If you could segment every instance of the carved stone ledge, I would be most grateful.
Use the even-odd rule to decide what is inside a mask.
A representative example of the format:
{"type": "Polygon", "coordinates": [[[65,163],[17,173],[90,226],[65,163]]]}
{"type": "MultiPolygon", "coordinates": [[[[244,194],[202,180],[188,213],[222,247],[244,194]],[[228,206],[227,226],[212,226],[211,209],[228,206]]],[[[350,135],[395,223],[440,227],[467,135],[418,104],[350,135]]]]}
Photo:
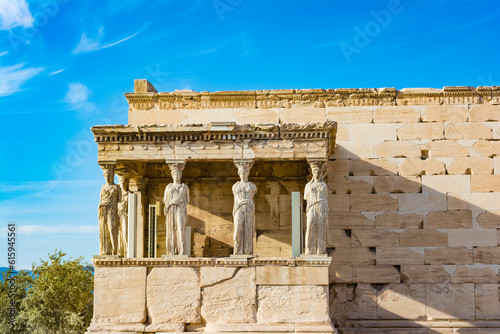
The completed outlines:
{"type": "Polygon", "coordinates": [[[498,86],[486,87],[450,86],[442,89],[426,88],[407,88],[400,90],[393,88],[307,89],[239,91],[199,92],[188,90],[158,93],[154,88],[142,83],[140,89],[136,89],[135,93],[126,93],[125,95],[129,103],[130,110],[148,110],[152,109],[167,110],[226,108],[256,108],[260,109],[273,108],[288,108],[309,107],[320,108],[340,106],[383,106],[437,104],[478,104],[487,103],[496,104],[500,103],[500,98],[498,90],[498,86]],[[498,92],[494,94],[488,92],[498,92]]]}
{"type": "Polygon", "coordinates": [[[92,261],[96,267],[133,267],[137,266],[156,267],[221,267],[225,266],[235,267],[275,266],[329,266],[331,261],[330,257],[293,258],[282,258],[248,257],[206,258],[123,258],[109,259],[98,257],[94,257],[92,261]]]}

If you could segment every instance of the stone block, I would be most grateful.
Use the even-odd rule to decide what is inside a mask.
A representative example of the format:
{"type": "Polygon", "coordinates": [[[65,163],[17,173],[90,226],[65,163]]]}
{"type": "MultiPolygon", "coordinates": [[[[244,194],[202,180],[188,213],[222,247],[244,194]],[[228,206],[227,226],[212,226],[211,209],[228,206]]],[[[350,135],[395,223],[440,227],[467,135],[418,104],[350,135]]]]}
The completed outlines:
{"type": "Polygon", "coordinates": [[[478,247],[474,248],[474,263],[480,264],[491,265],[495,265],[500,264],[500,247],[478,247]]]}
{"type": "Polygon", "coordinates": [[[374,176],[330,176],[328,179],[328,187],[337,194],[368,194],[372,193],[374,176]]]}
{"type": "Polygon", "coordinates": [[[334,154],[329,157],[332,159],[350,159],[369,158],[373,158],[373,141],[336,141],[336,146],[334,154]]]}
{"type": "Polygon", "coordinates": [[[436,283],[449,282],[450,274],[444,269],[442,265],[403,265],[401,268],[401,277],[402,281],[410,284],[417,283],[436,283]]]}
{"type": "Polygon", "coordinates": [[[363,123],[372,123],[373,115],[372,108],[368,107],[326,107],[326,118],[334,120],[340,124],[363,123]]]}
{"type": "Polygon", "coordinates": [[[352,266],[346,266],[330,265],[329,270],[329,282],[332,283],[352,283],[352,266]]]}
{"type": "Polygon", "coordinates": [[[500,229],[500,211],[486,211],[478,215],[477,220],[477,221],[482,228],[487,229],[500,229]]]}
{"type": "Polygon", "coordinates": [[[493,139],[493,133],[491,128],[482,123],[468,122],[451,122],[445,126],[445,138],[448,139],[493,139]]]}
{"type": "Polygon", "coordinates": [[[496,230],[490,229],[473,230],[469,229],[458,229],[456,230],[451,230],[448,232],[449,244],[450,247],[458,247],[462,246],[466,247],[483,246],[497,246],[498,243],[496,230]]]}
{"type": "Polygon", "coordinates": [[[455,140],[435,140],[430,142],[423,145],[423,149],[429,150],[431,156],[435,158],[444,157],[466,157],[470,155],[470,149],[465,147],[461,145],[455,140]]]}
{"type": "Polygon", "coordinates": [[[233,278],[226,280],[214,285],[202,288],[202,297],[203,303],[201,309],[201,316],[209,323],[213,322],[234,323],[255,323],[256,305],[257,292],[256,291],[256,285],[255,268],[239,268],[233,278]]]}
{"type": "Polygon", "coordinates": [[[297,108],[286,108],[280,109],[279,117],[281,123],[302,123],[319,122],[323,122],[327,119],[325,109],[321,108],[307,107],[301,107],[297,108]]]}
{"type": "Polygon", "coordinates": [[[201,302],[200,297],[200,280],[198,271],[193,268],[173,267],[156,267],[151,270],[147,277],[147,303],[149,315],[153,324],[164,323],[197,323],[201,322],[200,311],[201,302]]]}
{"type": "Polygon", "coordinates": [[[425,264],[439,264],[444,265],[467,264],[473,264],[473,250],[463,247],[447,247],[445,248],[426,248],[424,254],[425,260],[424,258],[425,264]]]}
{"type": "Polygon", "coordinates": [[[415,123],[420,121],[421,110],[420,106],[382,106],[374,109],[373,114],[373,119],[375,123],[415,123]]]}
{"type": "Polygon", "coordinates": [[[200,272],[200,283],[201,287],[213,285],[222,281],[227,280],[233,277],[237,269],[236,267],[201,267],[200,272]]]}
{"type": "Polygon", "coordinates": [[[500,192],[500,175],[471,175],[471,192],[500,192]]]}
{"type": "Polygon", "coordinates": [[[336,212],[341,211],[350,211],[351,209],[351,195],[349,194],[341,193],[339,194],[330,194],[328,195],[328,199],[329,209],[336,212]]]}
{"type": "Polygon", "coordinates": [[[421,118],[423,122],[438,122],[453,121],[464,122],[468,121],[469,113],[467,105],[427,105],[422,107],[422,114],[421,118]]]}
{"type": "Polygon", "coordinates": [[[352,237],[352,247],[359,247],[395,247],[399,246],[399,233],[384,230],[368,229],[360,229],[362,230],[353,229],[351,233],[352,237]]]}
{"type": "Polygon", "coordinates": [[[353,194],[351,198],[351,206],[352,210],[367,211],[394,211],[398,210],[399,206],[399,202],[397,198],[394,198],[387,194],[353,194]]]}
{"type": "Polygon", "coordinates": [[[463,284],[447,283],[443,283],[437,284],[434,283],[430,284],[426,284],[426,311],[428,320],[446,319],[462,319],[467,320],[472,318],[475,316],[474,293],[474,284],[468,283],[463,284]]]}
{"type": "MultiPolygon", "coordinates": [[[[233,114],[235,119],[238,124],[248,124],[267,123],[276,124],[280,123],[280,114],[278,108],[274,108],[264,109],[265,108],[253,109],[239,108],[235,109],[233,114]]],[[[210,113],[210,110],[205,112],[210,113]]]]}
{"type": "Polygon", "coordinates": [[[411,123],[405,125],[397,130],[397,136],[399,140],[435,140],[444,138],[444,127],[443,123],[411,123]]]}
{"type": "Polygon", "coordinates": [[[398,125],[393,123],[379,124],[370,124],[349,124],[348,126],[350,129],[350,141],[362,141],[385,140],[396,140],[396,130],[398,125]]]}
{"type": "Polygon", "coordinates": [[[485,284],[477,283],[475,291],[475,296],[476,320],[500,320],[500,284],[485,284]]]}
{"type": "Polygon", "coordinates": [[[475,175],[488,175],[493,173],[493,158],[489,157],[455,157],[450,165],[446,167],[447,173],[453,175],[470,174],[469,170],[475,175]]]}
{"type": "Polygon", "coordinates": [[[258,266],[256,269],[256,283],[258,286],[267,285],[291,285],[328,285],[329,281],[328,274],[328,268],[324,267],[308,267],[272,266],[258,266]]]}
{"type": "Polygon", "coordinates": [[[341,141],[350,141],[350,129],[348,125],[346,124],[339,124],[337,125],[336,140],[341,141]]]}
{"type": "Polygon", "coordinates": [[[346,231],[341,229],[331,229],[333,230],[328,230],[327,235],[327,243],[328,247],[351,247],[352,245],[352,241],[351,236],[346,233],[346,231]]]}
{"type": "Polygon", "coordinates": [[[378,319],[409,319],[414,320],[424,318],[426,314],[425,301],[425,284],[389,284],[381,291],[379,293],[377,297],[378,313],[378,319]]]}
{"type": "Polygon", "coordinates": [[[331,264],[336,266],[343,265],[374,265],[376,260],[375,252],[373,252],[367,248],[344,248],[338,247],[333,251],[331,255],[332,259],[331,264]]]}
{"type": "Polygon", "coordinates": [[[421,157],[421,145],[410,141],[385,141],[381,143],[374,146],[374,156],[381,158],[402,158],[421,157]]]}
{"type": "Polygon", "coordinates": [[[349,171],[352,175],[357,176],[370,176],[393,175],[397,175],[397,163],[392,158],[392,160],[384,158],[373,158],[371,159],[351,159],[349,166],[349,171]]]}
{"type": "Polygon", "coordinates": [[[471,186],[471,175],[422,175],[422,192],[425,193],[433,192],[448,193],[465,193],[470,192],[471,186]]]}
{"type": "Polygon", "coordinates": [[[331,318],[339,320],[342,319],[377,319],[377,291],[369,284],[357,284],[356,286],[336,285],[332,285],[330,289],[330,306],[331,318]]]}
{"type": "Polygon", "coordinates": [[[447,196],[447,204],[448,210],[500,210],[500,202],[499,193],[449,193],[447,196]]]}
{"type": "Polygon", "coordinates": [[[473,105],[469,111],[470,115],[469,122],[479,122],[496,121],[500,121],[500,107],[497,105],[482,104],[480,105],[473,105]]]}
{"type": "Polygon", "coordinates": [[[348,159],[337,159],[335,160],[330,160],[327,162],[327,166],[328,174],[332,176],[336,176],[340,175],[344,176],[349,175],[350,167],[350,160],[348,159]]]}
{"type": "Polygon", "coordinates": [[[424,264],[424,256],[417,252],[409,248],[401,247],[377,247],[376,252],[376,265],[390,265],[419,264],[424,264]]]}
{"type": "Polygon", "coordinates": [[[374,179],[374,186],[376,193],[419,193],[421,190],[421,180],[419,176],[412,176],[408,177],[402,176],[379,176],[374,179]]]}
{"type": "Polygon", "coordinates": [[[416,175],[422,175],[424,171],[427,175],[440,175],[445,174],[446,168],[445,163],[432,158],[427,159],[415,158],[407,158],[398,168],[398,173],[401,175],[413,176],[416,175]]]}
{"type": "Polygon", "coordinates": [[[498,270],[498,264],[496,265],[487,266],[480,264],[476,264],[472,265],[457,265],[455,270],[450,276],[450,283],[499,283],[498,270]]]}
{"type": "Polygon", "coordinates": [[[435,230],[414,229],[410,229],[402,232],[400,236],[400,247],[443,247],[448,246],[448,234],[446,233],[435,230]]]}
{"type": "Polygon", "coordinates": [[[424,218],[424,229],[464,229],[473,227],[472,215],[472,211],[434,211],[428,213],[424,218]]]}
{"type": "Polygon", "coordinates": [[[356,227],[360,228],[363,227],[374,227],[374,222],[370,220],[363,215],[359,212],[329,212],[329,228],[333,230],[334,229],[350,229],[356,227]]]}
{"type": "Polygon", "coordinates": [[[146,319],[146,274],[147,268],[143,267],[96,267],[94,275],[94,314],[93,323],[143,323],[146,319]]]}
{"type": "Polygon", "coordinates": [[[399,210],[407,212],[418,211],[428,212],[431,211],[445,211],[447,208],[446,198],[446,194],[441,193],[437,192],[432,192],[428,193],[421,193],[399,194],[399,210]]]}
{"type": "Polygon", "coordinates": [[[413,213],[391,212],[389,211],[375,217],[375,228],[380,229],[401,229],[414,228],[418,229],[423,227],[423,218],[422,214],[413,213]]]}
{"type": "Polygon", "coordinates": [[[500,156],[495,156],[493,157],[494,165],[494,174],[496,175],[500,174],[500,156]]]}
{"type": "Polygon", "coordinates": [[[500,141],[496,140],[479,140],[474,144],[472,145],[472,149],[476,152],[481,156],[486,157],[491,157],[496,156],[499,154],[500,150],[500,141]]]}
{"type": "Polygon", "coordinates": [[[325,323],[329,322],[328,298],[328,286],[303,285],[297,286],[258,286],[257,304],[259,305],[257,313],[257,323],[325,323]]]}
{"type": "Polygon", "coordinates": [[[368,283],[372,284],[381,283],[400,283],[400,273],[398,269],[393,266],[371,265],[363,265],[361,266],[353,266],[353,283],[368,283]]]}

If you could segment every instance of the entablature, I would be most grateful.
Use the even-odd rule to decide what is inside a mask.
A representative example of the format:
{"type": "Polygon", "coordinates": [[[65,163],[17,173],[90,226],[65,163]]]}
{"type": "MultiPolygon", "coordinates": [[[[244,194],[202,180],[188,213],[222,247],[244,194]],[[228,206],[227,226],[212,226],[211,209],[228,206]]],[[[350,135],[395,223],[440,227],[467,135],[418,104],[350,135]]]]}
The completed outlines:
{"type": "Polygon", "coordinates": [[[116,125],[94,126],[92,130],[95,140],[98,144],[98,161],[137,160],[163,160],[167,159],[202,160],[222,160],[245,159],[279,160],[326,159],[334,151],[336,130],[336,122],[329,120],[324,122],[300,124],[295,123],[273,124],[237,124],[229,122],[216,122],[209,124],[175,125],[116,125]]]}

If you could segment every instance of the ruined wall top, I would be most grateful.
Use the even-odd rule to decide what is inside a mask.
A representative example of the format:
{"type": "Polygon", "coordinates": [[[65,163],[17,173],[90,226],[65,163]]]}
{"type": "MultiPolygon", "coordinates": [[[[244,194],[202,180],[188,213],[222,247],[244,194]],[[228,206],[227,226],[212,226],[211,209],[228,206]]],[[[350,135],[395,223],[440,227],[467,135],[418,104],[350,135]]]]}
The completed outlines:
{"type": "Polygon", "coordinates": [[[310,107],[314,108],[337,107],[370,106],[426,105],[461,104],[500,104],[500,86],[480,86],[476,88],[467,86],[446,86],[441,89],[431,88],[407,88],[399,90],[392,88],[350,88],[328,89],[297,89],[241,91],[197,92],[190,90],[177,90],[173,92],[158,92],[146,79],[135,80],[134,93],[124,93],[130,105],[130,110],[148,110],[153,108],[170,110],[177,109],[243,108],[293,108],[310,107]]]}

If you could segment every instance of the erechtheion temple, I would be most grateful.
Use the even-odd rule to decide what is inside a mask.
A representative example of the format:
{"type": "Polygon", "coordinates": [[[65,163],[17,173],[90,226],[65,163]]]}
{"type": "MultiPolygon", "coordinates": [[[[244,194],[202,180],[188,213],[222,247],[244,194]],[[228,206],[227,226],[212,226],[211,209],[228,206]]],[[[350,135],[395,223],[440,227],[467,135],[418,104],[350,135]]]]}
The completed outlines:
{"type": "Polygon", "coordinates": [[[200,92],[188,90],[159,93],[147,80],[136,80],[134,92],[125,94],[129,104],[128,125],[100,125],[92,128],[104,177],[99,206],[100,254],[93,259],[95,266],[94,317],[87,333],[156,333],[189,332],[224,333],[363,333],[418,334],[445,333],[500,334],[500,155],[500,87],[458,87],[401,89],[320,89],[200,92]]]}

